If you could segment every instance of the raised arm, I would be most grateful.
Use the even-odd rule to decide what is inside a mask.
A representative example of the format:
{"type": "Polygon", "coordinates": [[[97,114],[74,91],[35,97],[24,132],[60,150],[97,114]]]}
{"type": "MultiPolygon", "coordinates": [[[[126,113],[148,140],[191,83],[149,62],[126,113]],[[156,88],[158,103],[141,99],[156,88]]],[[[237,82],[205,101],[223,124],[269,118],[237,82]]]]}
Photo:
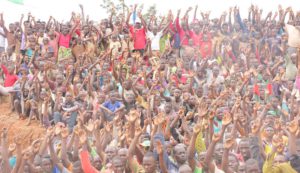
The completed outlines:
{"type": "Polygon", "coordinates": [[[193,20],[195,21],[197,18],[197,13],[198,5],[196,5],[194,12],[193,20]]]}
{"type": "Polygon", "coordinates": [[[86,25],[85,17],[83,5],[81,4],[79,4],[79,6],[81,10],[81,17],[82,25],[86,25]]]}
{"type": "Polygon", "coordinates": [[[53,163],[53,165],[56,165],[59,169],[61,172],[67,173],[70,171],[67,171],[67,170],[59,160],[57,156],[57,155],[54,150],[53,143],[52,139],[49,139],[49,141],[48,145],[50,153],[51,159],[53,163]]]}
{"type": "Polygon", "coordinates": [[[9,163],[8,149],[7,138],[7,129],[5,128],[3,128],[1,135],[1,146],[2,150],[1,148],[2,162],[2,171],[0,172],[7,172],[9,173],[11,171],[9,163]]]}
{"type": "Polygon", "coordinates": [[[201,125],[200,123],[199,123],[195,125],[193,129],[193,132],[189,147],[188,148],[187,155],[188,153],[188,162],[190,167],[191,167],[193,171],[193,173],[196,167],[195,156],[195,147],[196,139],[198,135],[201,131],[202,130],[201,125]]]}

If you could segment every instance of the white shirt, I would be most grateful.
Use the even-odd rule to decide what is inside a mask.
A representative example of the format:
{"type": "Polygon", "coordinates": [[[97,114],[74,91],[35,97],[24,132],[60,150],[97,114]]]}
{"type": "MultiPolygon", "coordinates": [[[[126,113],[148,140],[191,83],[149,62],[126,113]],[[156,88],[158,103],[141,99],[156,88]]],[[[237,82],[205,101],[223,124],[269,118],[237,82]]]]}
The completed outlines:
{"type": "Polygon", "coordinates": [[[5,36],[4,38],[1,34],[5,35],[5,33],[2,27],[0,27],[0,34],[1,32],[0,37],[0,47],[4,47],[5,49],[5,36]]]}
{"type": "Polygon", "coordinates": [[[147,37],[151,40],[151,49],[156,51],[159,50],[160,50],[159,43],[160,43],[160,39],[163,33],[162,31],[156,33],[158,34],[154,35],[152,32],[148,31],[147,33],[147,37]]]}

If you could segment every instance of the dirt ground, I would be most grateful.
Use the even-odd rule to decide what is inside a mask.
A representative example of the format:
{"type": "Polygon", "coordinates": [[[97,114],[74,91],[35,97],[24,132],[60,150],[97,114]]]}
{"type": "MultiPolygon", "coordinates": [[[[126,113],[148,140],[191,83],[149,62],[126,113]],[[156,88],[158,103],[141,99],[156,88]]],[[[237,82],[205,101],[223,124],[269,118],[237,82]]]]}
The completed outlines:
{"type": "Polygon", "coordinates": [[[14,142],[14,137],[18,135],[23,139],[23,147],[25,147],[29,146],[31,142],[41,137],[45,133],[45,129],[39,125],[39,123],[35,120],[33,120],[29,126],[26,125],[28,120],[20,120],[16,112],[11,112],[9,103],[7,98],[1,98],[0,109],[0,130],[1,132],[3,128],[7,128],[8,130],[8,138],[9,144],[14,142]]]}

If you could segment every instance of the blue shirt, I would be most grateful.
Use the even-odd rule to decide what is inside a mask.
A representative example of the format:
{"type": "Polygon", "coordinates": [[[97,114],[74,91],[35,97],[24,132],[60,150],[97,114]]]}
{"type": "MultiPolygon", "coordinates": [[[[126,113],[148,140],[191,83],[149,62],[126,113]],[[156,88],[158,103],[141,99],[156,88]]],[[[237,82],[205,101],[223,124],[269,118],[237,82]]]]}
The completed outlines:
{"type": "Polygon", "coordinates": [[[103,106],[110,110],[110,111],[114,112],[123,105],[122,104],[122,103],[118,101],[115,101],[114,105],[111,101],[105,101],[107,102],[103,103],[103,106]]]}

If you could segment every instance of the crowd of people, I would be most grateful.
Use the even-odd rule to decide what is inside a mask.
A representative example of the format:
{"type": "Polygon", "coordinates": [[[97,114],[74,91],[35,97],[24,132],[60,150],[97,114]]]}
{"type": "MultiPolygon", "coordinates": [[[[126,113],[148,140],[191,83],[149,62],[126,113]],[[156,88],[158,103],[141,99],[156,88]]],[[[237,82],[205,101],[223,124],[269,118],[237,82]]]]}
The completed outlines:
{"type": "Polygon", "coordinates": [[[263,19],[263,10],[256,6],[250,6],[247,18],[242,18],[238,7],[232,7],[218,18],[210,18],[210,12],[199,12],[196,7],[191,7],[183,14],[179,9],[175,15],[171,11],[161,19],[153,13],[146,18],[142,10],[135,5],[122,12],[113,10],[109,18],[101,20],[99,24],[86,16],[80,4],[81,14],[72,13],[70,21],[61,23],[51,16],[47,22],[37,21],[32,14],[22,15],[19,22],[7,24],[5,14],[0,14],[0,50],[1,56],[0,95],[9,97],[10,109],[29,127],[34,120],[47,129],[43,137],[32,142],[29,147],[22,145],[22,137],[14,136],[13,144],[8,142],[8,128],[3,128],[1,132],[1,173],[10,173],[145,173],[295,173],[300,172],[300,67],[300,49],[289,44],[287,40],[293,37],[286,29],[287,24],[296,28],[300,25],[300,12],[294,11],[291,7],[284,9],[279,6],[275,13],[269,12],[263,19]]]}

